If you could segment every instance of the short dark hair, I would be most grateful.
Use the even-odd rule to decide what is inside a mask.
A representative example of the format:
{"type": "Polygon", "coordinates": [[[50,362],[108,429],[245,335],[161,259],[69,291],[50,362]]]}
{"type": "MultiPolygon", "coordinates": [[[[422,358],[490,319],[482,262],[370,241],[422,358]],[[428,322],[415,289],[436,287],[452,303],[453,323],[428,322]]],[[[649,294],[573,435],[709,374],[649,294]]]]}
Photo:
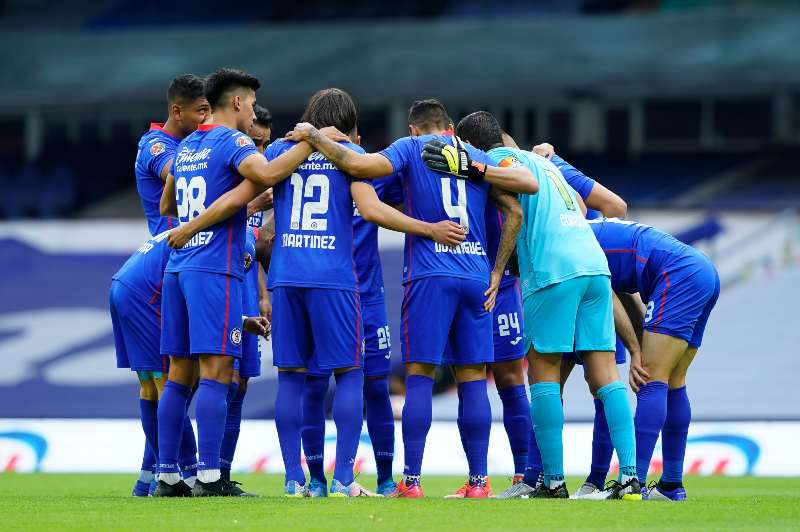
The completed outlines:
{"type": "Polygon", "coordinates": [[[240,88],[249,88],[256,92],[260,88],[261,84],[257,77],[240,70],[227,68],[221,68],[208,76],[205,85],[205,95],[212,109],[214,109],[221,101],[223,96],[230,91],[240,88]]]}
{"type": "Polygon", "coordinates": [[[436,129],[443,130],[447,128],[452,122],[443,104],[435,98],[414,101],[409,109],[408,116],[408,123],[418,128],[427,130],[436,129]]]}
{"type": "Polygon", "coordinates": [[[478,111],[472,113],[461,119],[456,128],[456,133],[459,137],[468,142],[477,148],[485,151],[503,143],[502,138],[502,129],[496,118],[490,113],[486,111],[478,111]]]}
{"type": "Polygon", "coordinates": [[[354,102],[348,93],[338,88],[327,88],[316,92],[309,100],[302,117],[302,121],[310,123],[317,128],[333,126],[342,132],[347,134],[353,131],[357,124],[357,112],[354,102]]]}
{"type": "Polygon", "coordinates": [[[256,117],[254,122],[259,125],[266,128],[271,128],[272,124],[272,116],[269,110],[262,106],[256,104],[254,107],[255,118],[256,117]]]}
{"type": "Polygon", "coordinates": [[[167,100],[169,104],[187,104],[193,102],[204,95],[205,83],[204,79],[192,74],[185,74],[175,77],[171,82],[167,91],[167,100]]]}

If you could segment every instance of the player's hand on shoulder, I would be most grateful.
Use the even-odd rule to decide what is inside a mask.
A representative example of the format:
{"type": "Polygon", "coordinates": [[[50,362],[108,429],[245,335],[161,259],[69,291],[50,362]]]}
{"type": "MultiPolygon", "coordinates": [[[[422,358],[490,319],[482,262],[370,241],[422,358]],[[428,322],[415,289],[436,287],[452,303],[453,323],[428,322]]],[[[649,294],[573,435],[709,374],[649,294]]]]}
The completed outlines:
{"type": "Polygon", "coordinates": [[[534,146],[531,151],[536,154],[549,159],[556,153],[552,144],[546,142],[534,146]]]}
{"type": "Polygon", "coordinates": [[[442,220],[442,221],[430,224],[431,226],[431,230],[430,239],[438,243],[451,247],[455,247],[465,240],[466,236],[465,230],[458,224],[449,220],[442,220]]]}
{"type": "Polygon", "coordinates": [[[307,139],[316,129],[312,124],[305,122],[297,123],[294,129],[286,133],[285,138],[287,140],[299,142],[307,139]]]}
{"type": "Polygon", "coordinates": [[[453,136],[451,145],[438,140],[429,140],[423,148],[422,159],[431,170],[447,173],[465,179],[483,180],[486,173],[486,165],[472,160],[464,144],[457,136],[453,136]]]}
{"type": "Polygon", "coordinates": [[[183,227],[177,227],[170,231],[167,237],[167,242],[170,247],[174,249],[178,249],[181,248],[191,239],[192,235],[187,232],[183,227]]]}

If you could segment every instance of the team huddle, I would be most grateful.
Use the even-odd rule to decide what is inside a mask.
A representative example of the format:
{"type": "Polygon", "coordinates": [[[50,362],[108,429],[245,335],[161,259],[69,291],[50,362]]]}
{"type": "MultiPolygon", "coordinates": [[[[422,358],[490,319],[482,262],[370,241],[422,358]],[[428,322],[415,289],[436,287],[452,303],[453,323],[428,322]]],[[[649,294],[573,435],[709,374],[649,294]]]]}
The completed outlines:
{"type": "Polygon", "coordinates": [[[719,293],[719,275],[706,256],[655,228],[623,219],[627,209],[624,200],[559,157],[548,143],[522,151],[488,111],[470,113],[454,126],[444,106],[434,99],[415,101],[408,113],[409,134],[374,154],[361,149],[355,103],[342,89],[325,89],[313,94],[296,128],[271,144],[271,114],[255,102],[260,80],[239,70],[220,69],[204,79],[189,74],[173,79],[168,91],[169,118],[143,135],[135,163],[137,185],[152,238],[136,251],[112,279],[110,306],[119,366],[136,371],[140,384],[140,415],[147,443],[134,496],[253,496],[230,478],[248,380],[260,376],[259,336],[272,336],[273,363],[278,369],[275,421],[286,474],[286,497],[423,497],[422,462],[431,419],[436,367],[450,365],[458,387],[458,427],[467,461],[467,481],[448,498],[569,498],[563,471],[563,385],[576,363],[581,365],[595,404],[591,473],[571,499],[684,500],[683,465],[691,411],[684,381],[719,293]],[[393,479],[395,428],[388,387],[391,346],[378,244],[378,226],[405,233],[401,341],[406,393],[402,414],[403,477],[393,479]],[[511,486],[495,496],[489,483],[487,461],[492,415],[486,386],[489,370],[498,389],[515,469],[511,486]],[[355,481],[353,468],[365,416],[379,477],[374,492],[355,481]],[[331,375],[335,380],[332,417],[336,427],[335,467],[330,482],[324,473],[325,401],[331,375]],[[648,467],[660,435],[664,468],[660,479],[647,484],[648,467]],[[630,356],[629,385],[638,397],[635,414],[617,369],[630,356]],[[620,464],[617,478],[606,482],[614,451],[620,464]],[[197,435],[186,411],[195,400],[197,435]]]}

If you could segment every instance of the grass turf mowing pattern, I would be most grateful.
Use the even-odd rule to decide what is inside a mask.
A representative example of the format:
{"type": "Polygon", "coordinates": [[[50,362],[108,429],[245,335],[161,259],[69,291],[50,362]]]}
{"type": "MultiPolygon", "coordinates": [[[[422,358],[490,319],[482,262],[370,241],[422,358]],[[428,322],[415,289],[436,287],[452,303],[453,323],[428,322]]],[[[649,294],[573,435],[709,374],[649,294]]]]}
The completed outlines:
{"type": "MultiPolygon", "coordinates": [[[[3,530],[25,529],[54,530],[99,529],[104,530],[187,529],[336,530],[386,530],[411,529],[415,531],[446,530],[463,527],[480,530],[528,530],[540,528],[601,529],[641,528],[648,529],[797,529],[800,525],[800,478],[750,478],[690,477],[686,483],[690,500],[684,503],[599,501],[529,500],[442,500],[442,496],[458,488],[463,479],[454,477],[427,477],[423,480],[427,498],[422,500],[346,499],[287,499],[282,497],[282,475],[234,475],[247,490],[267,496],[262,498],[176,499],[137,499],[129,495],[135,480],[135,475],[49,474],[0,474],[0,512],[3,530]]],[[[503,490],[508,483],[502,477],[494,477],[495,491],[503,490]]],[[[359,479],[367,488],[374,489],[374,477],[363,476],[359,479]]],[[[583,479],[571,478],[568,485],[576,490],[583,479]]]]}

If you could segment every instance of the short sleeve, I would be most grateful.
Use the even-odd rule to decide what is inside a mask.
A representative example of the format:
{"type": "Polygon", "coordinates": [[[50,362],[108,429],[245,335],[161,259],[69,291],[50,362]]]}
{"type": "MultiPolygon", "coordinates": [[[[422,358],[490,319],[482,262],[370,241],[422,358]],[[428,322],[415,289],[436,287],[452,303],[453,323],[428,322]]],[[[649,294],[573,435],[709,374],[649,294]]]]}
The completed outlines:
{"type": "Polygon", "coordinates": [[[397,140],[379,153],[387,158],[392,165],[395,174],[402,171],[406,166],[410,158],[412,139],[409,137],[405,137],[397,140]]]}
{"type": "Polygon", "coordinates": [[[512,149],[505,147],[499,147],[491,150],[486,156],[492,161],[489,164],[502,167],[516,166],[522,164],[517,155],[512,149]]]}
{"type": "Polygon", "coordinates": [[[148,158],[147,165],[148,171],[151,175],[160,176],[165,165],[172,159],[174,160],[175,151],[175,146],[167,144],[163,139],[156,139],[149,143],[147,148],[147,152],[144,156],[148,158]]]}
{"type": "Polygon", "coordinates": [[[279,151],[284,142],[282,139],[280,139],[273,142],[266,147],[264,154],[265,158],[269,161],[273,160],[275,158],[279,155],[279,151]]]}
{"type": "Polygon", "coordinates": [[[247,157],[258,152],[251,138],[243,133],[233,135],[230,139],[226,139],[226,143],[230,144],[230,154],[229,163],[232,168],[237,169],[243,160],[247,157]]]}
{"type": "Polygon", "coordinates": [[[595,184],[595,180],[587,176],[563,159],[554,154],[550,161],[560,170],[566,181],[581,197],[585,201],[590,194],[595,184]]]}

